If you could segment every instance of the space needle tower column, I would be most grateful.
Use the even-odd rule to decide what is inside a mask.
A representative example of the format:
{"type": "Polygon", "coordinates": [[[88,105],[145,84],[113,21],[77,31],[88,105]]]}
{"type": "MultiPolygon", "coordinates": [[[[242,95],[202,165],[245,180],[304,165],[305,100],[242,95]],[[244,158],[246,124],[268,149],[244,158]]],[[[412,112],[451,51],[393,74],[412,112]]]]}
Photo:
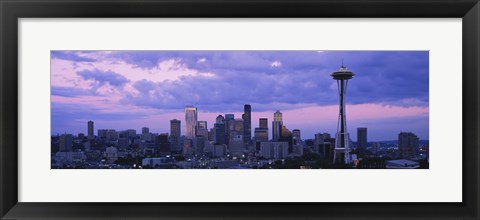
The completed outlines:
{"type": "Polygon", "coordinates": [[[352,78],[355,74],[347,70],[342,61],[342,65],[339,70],[331,74],[332,78],[337,81],[338,91],[340,100],[339,103],[339,114],[335,145],[333,163],[338,165],[351,164],[350,158],[349,137],[347,130],[346,116],[345,101],[346,92],[347,90],[348,80],[352,78]]]}

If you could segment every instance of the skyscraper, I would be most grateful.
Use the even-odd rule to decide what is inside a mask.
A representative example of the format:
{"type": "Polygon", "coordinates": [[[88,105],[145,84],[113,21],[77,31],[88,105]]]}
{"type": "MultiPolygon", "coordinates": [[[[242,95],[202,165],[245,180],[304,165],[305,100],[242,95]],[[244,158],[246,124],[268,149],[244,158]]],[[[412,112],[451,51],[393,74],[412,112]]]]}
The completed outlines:
{"type": "Polygon", "coordinates": [[[208,140],[208,134],[207,121],[198,121],[197,125],[196,134],[197,138],[199,136],[205,137],[205,140],[208,140]]]}
{"type": "Polygon", "coordinates": [[[339,70],[331,74],[334,80],[336,80],[338,88],[338,92],[340,100],[339,105],[339,114],[337,131],[335,143],[334,160],[333,162],[334,164],[338,162],[340,165],[345,164],[350,164],[350,158],[349,135],[347,129],[345,103],[345,98],[347,90],[348,80],[352,79],[355,74],[352,72],[348,71],[346,67],[342,65],[339,70]]]}
{"type": "Polygon", "coordinates": [[[243,139],[244,125],[244,123],[243,119],[235,119],[234,122],[234,130],[238,133],[236,134],[241,134],[243,139]]]}
{"type": "Polygon", "coordinates": [[[193,106],[187,106],[185,109],[185,116],[186,130],[185,134],[186,138],[192,139],[193,140],[194,139],[196,135],[197,117],[197,108],[193,106]]]}
{"type": "Polygon", "coordinates": [[[243,123],[244,124],[243,127],[244,132],[243,135],[243,139],[245,144],[249,144],[251,140],[251,107],[249,104],[245,104],[244,106],[243,123]]]}
{"type": "Polygon", "coordinates": [[[262,128],[255,128],[254,137],[255,142],[257,143],[264,142],[268,142],[268,129],[262,128]]]}
{"type": "Polygon", "coordinates": [[[367,128],[357,128],[357,148],[366,149],[367,145],[367,128]]]}
{"type": "Polygon", "coordinates": [[[168,134],[166,133],[162,133],[157,136],[155,141],[158,147],[160,154],[165,155],[165,154],[169,154],[171,152],[171,148],[170,144],[168,140],[168,134]]]}
{"type": "Polygon", "coordinates": [[[206,129],[208,128],[207,123],[207,121],[198,121],[197,124],[198,128],[197,126],[197,129],[206,129]]]}
{"type": "Polygon", "coordinates": [[[149,131],[149,128],[147,127],[142,127],[141,140],[147,141],[151,142],[149,141],[152,141],[152,137],[149,131]]]}
{"type": "Polygon", "coordinates": [[[225,114],[225,120],[233,120],[234,118],[234,114],[225,114]]]}
{"type": "Polygon", "coordinates": [[[268,119],[266,118],[260,118],[259,121],[259,128],[264,128],[268,129],[268,119]]]}
{"type": "Polygon", "coordinates": [[[229,153],[233,156],[240,157],[245,151],[245,149],[243,141],[243,137],[242,133],[234,131],[233,133],[232,131],[230,138],[228,148],[229,153]]]}
{"type": "Polygon", "coordinates": [[[398,145],[400,153],[400,156],[403,158],[410,159],[416,157],[418,157],[419,153],[419,139],[414,133],[410,132],[401,132],[398,137],[398,145]]]}
{"type": "Polygon", "coordinates": [[[220,124],[221,122],[223,124],[225,122],[225,118],[221,115],[218,115],[216,118],[216,123],[220,124]]]}
{"type": "Polygon", "coordinates": [[[292,132],[293,144],[295,145],[300,144],[301,140],[301,133],[299,129],[293,129],[292,132]]]}
{"type": "Polygon", "coordinates": [[[94,122],[90,120],[87,124],[88,124],[88,131],[87,136],[88,134],[88,139],[93,139],[94,137],[94,122]]]}
{"type": "Polygon", "coordinates": [[[235,130],[235,124],[234,114],[225,114],[225,140],[226,144],[228,144],[230,140],[230,133],[235,130]]]}
{"type": "Polygon", "coordinates": [[[274,141],[278,141],[281,137],[282,128],[283,124],[282,118],[282,114],[278,109],[274,114],[274,120],[272,123],[272,140],[274,141]]]}
{"type": "Polygon", "coordinates": [[[73,135],[69,134],[63,134],[60,136],[59,145],[59,150],[62,151],[72,151],[73,141],[73,135]]]}
{"type": "Polygon", "coordinates": [[[217,144],[226,144],[226,142],[225,137],[226,139],[225,130],[225,124],[221,123],[215,123],[214,126],[214,142],[217,144]]]}
{"type": "Polygon", "coordinates": [[[172,151],[180,151],[181,149],[180,143],[181,131],[181,121],[176,119],[174,119],[170,121],[170,139],[171,147],[172,151]]]}

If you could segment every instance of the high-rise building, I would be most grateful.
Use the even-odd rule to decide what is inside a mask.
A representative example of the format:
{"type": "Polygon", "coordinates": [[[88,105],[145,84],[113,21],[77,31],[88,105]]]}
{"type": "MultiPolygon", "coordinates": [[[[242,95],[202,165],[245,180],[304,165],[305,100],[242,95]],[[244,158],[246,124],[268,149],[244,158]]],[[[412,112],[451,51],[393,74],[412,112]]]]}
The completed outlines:
{"type": "Polygon", "coordinates": [[[208,133],[207,122],[205,121],[198,121],[197,125],[196,136],[201,136],[205,138],[205,140],[208,140],[208,133]]]}
{"type": "Polygon", "coordinates": [[[60,145],[59,148],[60,151],[72,151],[73,141],[73,135],[71,134],[63,134],[60,136],[59,145],[60,145]]]}
{"type": "Polygon", "coordinates": [[[286,142],[261,142],[260,145],[260,156],[261,156],[268,159],[282,159],[287,157],[288,153],[288,143],[286,142]]]}
{"type": "Polygon", "coordinates": [[[128,138],[135,138],[136,136],[136,130],[134,129],[127,129],[126,131],[128,134],[128,138]]]}
{"type": "Polygon", "coordinates": [[[259,121],[259,128],[263,128],[268,129],[268,119],[266,118],[260,118],[259,121]]]}
{"type": "Polygon", "coordinates": [[[176,119],[172,119],[174,120],[170,120],[170,143],[172,151],[181,151],[180,139],[181,137],[181,121],[176,119]]]}
{"type": "Polygon", "coordinates": [[[258,147],[259,149],[261,141],[262,142],[268,142],[268,129],[262,128],[255,128],[254,133],[254,140],[257,148],[258,147]]]}
{"type": "Polygon", "coordinates": [[[195,153],[198,155],[202,155],[204,152],[205,147],[205,143],[207,140],[208,139],[204,136],[202,136],[198,135],[195,140],[196,141],[195,148],[195,153]]]}
{"type": "Polygon", "coordinates": [[[106,140],[109,141],[117,141],[118,139],[118,132],[117,134],[116,130],[112,129],[108,129],[107,131],[107,135],[106,140]]]}
{"type": "Polygon", "coordinates": [[[227,146],[230,140],[230,133],[235,130],[235,123],[234,114],[225,114],[225,139],[227,146]]]}
{"type": "Polygon", "coordinates": [[[288,151],[290,154],[293,150],[293,139],[292,132],[284,125],[283,124],[279,141],[283,142],[287,142],[288,144],[288,151]]]}
{"type": "Polygon", "coordinates": [[[93,139],[94,137],[94,122],[90,120],[87,124],[88,124],[88,131],[87,136],[88,134],[88,139],[93,139]]]}
{"type": "Polygon", "coordinates": [[[171,148],[170,144],[168,140],[168,133],[161,133],[163,134],[159,134],[156,138],[156,143],[158,146],[159,152],[162,154],[168,154],[171,152],[171,148]]]}
{"type": "Polygon", "coordinates": [[[98,129],[97,132],[97,136],[102,139],[106,139],[107,135],[107,129],[98,129]]]}
{"type": "Polygon", "coordinates": [[[301,143],[301,133],[299,129],[293,129],[292,131],[293,145],[297,145],[301,143]]]}
{"type": "Polygon", "coordinates": [[[234,122],[234,131],[235,131],[240,134],[242,134],[242,138],[243,137],[244,127],[243,119],[235,119],[234,122]]]}
{"type": "Polygon", "coordinates": [[[234,114],[225,114],[225,120],[234,120],[234,114]]]}
{"type": "Polygon", "coordinates": [[[222,124],[225,122],[225,118],[221,115],[218,115],[216,118],[216,123],[218,124],[222,124]]]}
{"type": "Polygon", "coordinates": [[[208,141],[214,141],[215,131],[214,127],[210,128],[210,129],[208,133],[208,141]]]}
{"type": "Polygon", "coordinates": [[[244,142],[245,144],[249,144],[251,140],[251,107],[249,104],[245,104],[244,106],[243,123],[243,134],[244,142]]]}
{"type": "Polygon", "coordinates": [[[140,130],[142,130],[141,139],[142,140],[147,142],[151,142],[152,140],[152,136],[149,131],[149,128],[148,127],[144,127],[140,130]]]}
{"type": "Polygon", "coordinates": [[[243,155],[245,151],[245,146],[243,142],[243,132],[239,132],[233,131],[230,136],[230,138],[228,148],[229,151],[232,156],[239,157],[243,155]]]}
{"type": "Polygon", "coordinates": [[[414,133],[410,132],[401,132],[398,137],[398,145],[400,153],[401,158],[409,159],[414,158],[419,156],[419,139],[414,133]]]}
{"type": "Polygon", "coordinates": [[[280,140],[281,136],[283,123],[282,114],[278,109],[274,114],[274,120],[272,123],[272,139],[273,141],[277,141],[280,140]]]}
{"type": "Polygon", "coordinates": [[[193,106],[187,106],[185,109],[185,116],[186,130],[185,134],[186,138],[192,139],[192,140],[196,137],[196,133],[197,119],[198,121],[197,114],[197,108],[193,106]]]}
{"type": "Polygon", "coordinates": [[[197,129],[203,129],[201,128],[206,129],[208,128],[207,123],[207,121],[198,121],[198,124],[197,129]]]}
{"type": "Polygon", "coordinates": [[[345,100],[348,82],[348,80],[352,79],[355,74],[347,69],[342,62],[342,65],[339,70],[331,74],[332,78],[337,82],[339,98],[340,98],[339,106],[339,110],[338,129],[335,140],[335,149],[334,154],[333,163],[336,164],[342,165],[351,163],[350,152],[349,139],[349,135],[347,130],[345,100]]]}
{"type": "Polygon", "coordinates": [[[226,142],[225,137],[226,139],[225,130],[225,124],[221,123],[215,123],[214,126],[214,142],[217,144],[226,144],[226,142]]]}
{"type": "Polygon", "coordinates": [[[367,128],[357,128],[357,148],[366,149],[367,145],[367,128]]]}

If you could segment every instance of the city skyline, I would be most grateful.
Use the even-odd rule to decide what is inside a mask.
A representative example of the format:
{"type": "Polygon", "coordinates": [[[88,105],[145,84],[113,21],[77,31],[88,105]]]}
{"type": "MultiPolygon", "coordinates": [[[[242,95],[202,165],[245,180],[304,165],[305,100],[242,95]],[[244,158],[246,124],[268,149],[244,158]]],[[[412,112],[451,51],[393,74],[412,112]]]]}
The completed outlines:
{"type": "Polygon", "coordinates": [[[259,118],[268,118],[269,123],[273,121],[273,113],[277,110],[282,111],[284,124],[290,129],[301,129],[302,139],[313,138],[315,133],[325,132],[334,134],[336,130],[338,102],[334,85],[329,75],[332,69],[337,69],[342,59],[358,76],[350,86],[347,98],[350,138],[356,141],[356,132],[352,132],[358,127],[369,127],[369,141],[395,140],[400,131],[414,132],[423,140],[428,139],[428,51],[379,51],[375,52],[353,51],[150,51],[52,51],[52,135],[66,133],[87,133],[86,122],[90,120],[95,121],[95,130],[105,128],[121,130],[149,127],[154,133],[169,133],[170,120],[175,119],[182,121],[182,136],[185,130],[184,107],[190,105],[198,107],[198,121],[206,121],[211,129],[218,115],[235,114],[235,118],[242,118],[244,104],[251,104],[251,136],[259,118]]]}

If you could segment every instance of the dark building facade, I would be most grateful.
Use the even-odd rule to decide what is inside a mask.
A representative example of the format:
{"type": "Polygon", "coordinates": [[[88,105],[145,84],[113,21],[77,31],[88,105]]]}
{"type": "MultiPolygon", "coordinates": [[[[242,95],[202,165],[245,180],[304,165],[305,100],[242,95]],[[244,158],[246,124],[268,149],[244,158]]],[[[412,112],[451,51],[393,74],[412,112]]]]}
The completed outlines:
{"type": "Polygon", "coordinates": [[[243,139],[245,144],[249,144],[251,140],[251,105],[247,104],[245,104],[244,107],[243,121],[244,125],[243,127],[244,131],[243,134],[243,139]]]}
{"type": "Polygon", "coordinates": [[[174,151],[181,151],[180,139],[181,137],[181,121],[176,119],[174,119],[170,121],[170,138],[171,150],[174,151]]]}
{"type": "Polygon", "coordinates": [[[409,159],[416,157],[418,157],[419,153],[419,139],[416,135],[411,132],[401,132],[398,137],[398,145],[400,153],[400,157],[402,158],[409,159]]]}
{"type": "Polygon", "coordinates": [[[367,128],[357,128],[357,148],[366,149],[367,145],[367,128]]]}

